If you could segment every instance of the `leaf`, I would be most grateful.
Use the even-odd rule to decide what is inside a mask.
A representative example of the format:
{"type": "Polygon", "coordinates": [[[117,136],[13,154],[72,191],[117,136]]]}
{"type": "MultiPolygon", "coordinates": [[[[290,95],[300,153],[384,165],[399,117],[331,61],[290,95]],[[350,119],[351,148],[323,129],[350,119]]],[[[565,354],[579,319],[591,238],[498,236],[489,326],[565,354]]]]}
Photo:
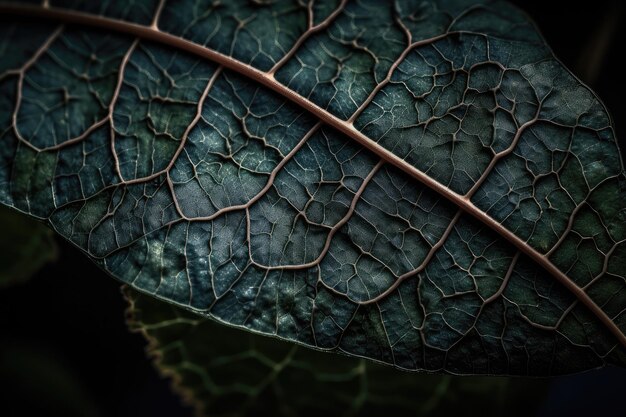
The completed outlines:
{"type": "Polygon", "coordinates": [[[223,416],[273,415],[284,416],[331,415],[355,416],[387,414],[397,416],[447,416],[461,409],[481,409],[481,415],[490,416],[508,415],[519,416],[533,415],[541,404],[549,381],[480,377],[458,378],[447,375],[420,375],[402,372],[364,360],[342,356],[333,357],[272,338],[262,337],[223,326],[182,309],[131,290],[127,286],[123,292],[129,303],[128,322],[131,329],[142,333],[149,341],[148,351],[163,374],[172,377],[174,389],[195,406],[197,415],[223,416]]]}
{"type": "Polygon", "coordinates": [[[111,274],[135,288],[222,322],[317,348],[371,359],[405,369],[471,374],[559,375],[623,361],[626,342],[626,178],[609,116],[600,101],[555,58],[528,18],[506,2],[414,1],[224,2],[46,2],[44,6],[4,3],[1,11],[0,118],[3,146],[0,150],[0,201],[47,222],[111,274]]]}
{"type": "Polygon", "coordinates": [[[56,259],[58,250],[51,230],[41,223],[9,209],[4,206],[0,206],[0,229],[2,233],[0,240],[0,289],[26,281],[47,263],[56,259]]]}

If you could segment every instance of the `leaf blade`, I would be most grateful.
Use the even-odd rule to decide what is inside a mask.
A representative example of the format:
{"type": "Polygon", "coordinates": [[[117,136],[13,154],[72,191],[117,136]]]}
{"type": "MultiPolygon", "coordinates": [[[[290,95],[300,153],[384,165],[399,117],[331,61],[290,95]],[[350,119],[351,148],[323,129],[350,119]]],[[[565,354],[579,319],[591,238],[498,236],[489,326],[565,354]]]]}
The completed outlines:
{"type": "MultiPolygon", "coordinates": [[[[420,53],[416,56],[409,54],[414,51],[410,50],[403,55],[401,53],[396,69],[400,69],[400,73],[411,71],[404,71],[402,65],[409,66],[410,68],[418,67],[422,55],[437,54],[446,57],[446,53],[452,57],[450,60],[453,65],[456,58],[467,60],[469,57],[481,64],[476,67],[463,61],[463,65],[469,65],[468,70],[455,68],[452,73],[463,79],[465,72],[470,73],[467,91],[471,91],[470,104],[465,103],[467,93],[461,103],[466,113],[461,117],[453,114],[455,100],[461,99],[455,95],[454,77],[447,94],[442,90],[436,94],[447,105],[438,110],[434,105],[435,119],[432,121],[436,133],[434,136],[428,129],[431,121],[428,119],[420,121],[420,111],[417,116],[418,122],[425,122],[421,136],[419,132],[412,134],[419,139],[406,142],[409,146],[416,146],[411,152],[417,152],[419,155],[441,146],[453,147],[456,139],[445,139],[450,137],[449,127],[445,126],[457,123],[454,118],[463,121],[458,131],[452,130],[453,134],[464,134],[458,147],[461,149],[461,155],[444,153],[435,156],[442,168],[435,168],[434,170],[420,168],[421,159],[411,159],[407,157],[400,157],[395,153],[396,145],[383,142],[386,140],[396,141],[404,139],[403,126],[395,130],[399,133],[376,140],[377,132],[369,132],[369,135],[363,133],[372,122],[371,121],[360,122],[363,117],[370,117],[368,109],[385,108],[384,95],[389,95],[386,90],[394,86],[393,80],[394,71],[389,72],[390,75],[372,89],[370,95],[361,94],[363,106],[360,111],[366,111],[359,117],[359,106],[347,107],[339,104],[325,103],[323,94],[317,99],[312,97],[312,102],[300,95],[296,91],[276,81],[261,71],[213,50],[193,44],[179,38],[157,31],[153,28],[132,25],[120,21],[105,20],[103,17],[80,15],[72,12],[53,10],[56,18],[61,18],[113,28],[122,29],[123,32],[160,40],[206,57],[212,57],[226,67],[238,69],[239,72],[279,93],[317,116],[319,119],[334,127],[378,156],[400,168],[400,172],[388,167],[380,172],[360,177],[364,179],[370,178],[381,190],[394,189],[396,183],[405,181],[403,177],[408,174],[445,196],[466,211],[472,213],[503,236],[511,243],[551,273],[573,293],[616,335],[619,340],[625,338],[619,324],[624,319],[619,306],[623,303],[623,298],[619,296],[622,286],[619,282],[619,273],[615,275],[615,267],[611,265],[623,257],[621,246],[619,243],[613,245],[607,255],[601,251],[593,255],[593,250],[588,250],[584,255],[585,261],[579,269],[583,275],[583,282],[574,282],[537,250],[547,239],[540,236],[532,242],[535,248],[523,240],[528,237],[520,237],[529,227],[520,227],[517,223],[503,225],[494,219],[504,220],[516,216],[525,222],[526,217],[537,217],[537,209],[542,214],[549,213],[553,202],[550,200],[550,187],[555,188],[547,181],[530,194],[547,194],[543,203],[548,202],[544,209],[539,202],[530,202],[523,206],[517,206],[512,212],[502,214],[502,207],[487,216],[487,208],[495,206],[490,197],[495,196],[497,204],[507,190],[497,191],[508,184],[520,183],[522,189],[530,187],[514,175],[510,183],[507,180],[507,172],[521,172],[519,161],[527,158],[529,154],[534,157],[528,159],[535,163],[542,161],[533,150],[540,145],[551,146],[549,142],[541,141],[546,128],[540,129],[534,127],[539,120],[543,101],[550,111],[547,114],[551,120],[546,121],[558,127],[572,123],[572,118],[577,119],[571,136],[580,137],[576,132],[580,120],[580,128],[598,132],[599,142],[597,142],[598,151],[584,153],[583,157],[571,152],[575,159],[581,160],[582,181],[586,182],[585,172],[589,172],[590,179],[600,171],[599,178],[607,178],[606,184],[598,181],[603,195],[613,193],[620,195],[624,193],[623,186],[618,185],[623,182],[620,180],[624,176],[619,160],[611,159],[611,149],[613,146],[617,150],[606,112],[593,96],[569,76],[556,60],[545,60],[536,56],[543,57],[547,50],[530,24],[516,13],[500,22],[501,26],[495,25],[496,28],[507,35],[511,26],[507,19],[521,19],[521,26],[527,28],[519,33],[511,32],[514,39],[503,39],[488,34],[465,33],[452,34],[452,41],[449,35],[420,39],[416,48],[420,53]],[[497,151],[468,192],[468,186],[454,185],[454,182],[444,186],[441,181],[446,181],[437,172],[446,173],[450,161],[443,163],[448,157],[453,162],[463,162],[464,155],[473,155],[462,147],[473,140],[464,130],[474,131],[480,139],[480,127],[473,124],[485,119],[484,113],[473,115],[467,109],[484,108],[489,105],[489,96],[485,102],[485,97],[478,94],[486,88],[489,93],[488,77],[485,84],[485,75],[497,71],[499,66],[503,73],[511,73],[501,78],[507,80],[497,91],[501,96],[494,97],[500,100],[498,105],[505,110],[510,106],[511,98],[519,94],[519,106],[513,106],[509,113],[512,119],[502,122],[505,128],[501,139],[494,133],[494,138],[499,141],[492,148],[497,151]],[[511,51],[511,44],[520,47],[519,36],[533,47],[513,57],[503,58],[494,61],[496,65],[490,69],[479,68],[482,64],[488,67],[492,64],[491,58],[485,63],[475,57],[481,56],[480,40],[487,39],[501,46],[494,48],[494,54],[504,57],[511,51]],[[603,285],[595,294],[605,301],[607,297],[616,301],[610,307],[611,318],[583,289],[593,289],[597,284],[613,281],[607,290],[603,285]],[[596,261],[603,256],[606,265],[598,276],[586,279],[584,282],[585,264],[596,261]],[[537,63],[532,63],[515,70],[516,61],[539,59],[537,63]],[[345,122],[342,118],[347,118],[348,114],[342,109],[351,108],[349,111],[356,124],[345,122]],[[604,156],[607,161],[604,164],[594,165],[596,156],[604,156]],[[551,84],[550,77],[545,76],[553,73],[559,84],[556,87],[551,84]],[[511,126],[511,120],[513,120],[514,135],[511,131],[507,137],[506,129],[507,123],[511,126]],[[557,111],[565,104],[572,108],[570,113],[557,111]],[[495,170],[500,180],[493,183],[491,170],[495,170]],[[558,87],[559,94],[554,97],[550,95],[552,89],[558,87]],[[476,82],[472,82],[472,71],[477,68],[476,82]],[[533,104],[530,90],[534,90],[536,104],[533,104]],[[489,186],[486,193],[482,190],[483,181],[489,186]],[[519,84],[533,85],[532,88],[520,88],[519,84]],[[473,45],[478,44],[477,50],[480,52],[472,52],[473,45]],[[517,170],[507,166],[511,164],[518,164],[517,170]],[[436,113],[444,110],[451,114],[436,113]],[[606,275],[609,279],[598,279],[606,275]],[[429,142],[430,139],[441,143],[429,142]],[[319,107],[322,103],[326,109],[319,107]],[[618,171],[615,173],[615,167],[618,166],[618,171]],[[410,60],[418,60],[411,64],[410,60]],[[474,196],[479,199],[474,202],[474,196]],[[506,65],[498,61],[505,61],[506,65]],[[612,174],[617,180],[613,180],[612,174]]],[[[421,277],[421,271],[415,271],[415,257],[424,256],[424,248],[427,248],[428,244],[419,243],[420,239],[426,239],[425,236],[418,236],[421,233],[416,229],[417,235],[413,237],[413,252],[405,259],[404,266],[398,263],[395,274],[383,271],[388,266],[379,261],[380,256],[391,256],[387,263],[392,262],[394,253],[372,245],[372,241],[361,243],[360,250],[363,251],[363,245],[369,247],[366,253],[375,252],[371,259],[361,262],[349,246],[359,241],[358,233],[351,233],[351,230],[366,230],[370,228],[370,236],[376,236],[378,232],[375,226],[373,229],[369,226],[380,222],[387,214],[373,211],[365,206],[370,203],[364,202],[357,197],[352,199],[351,202],[344,200],[335,202],[352,209],[349,210],[345,221],[335,219],[335,225],[345,226],[342,233],[343,238],[337,250],[333,245],[337,240],[332,241],[328,250],[331,255],[323,258],[327,260],[332,257],[336,261],[338,256],[344,256],[342,262],[321,263],[318,269],[300,274],[294,272],[294,279],[315,286],[307,277],[310,274],[319,274],[322,277],[314,296],[317,297],[317,291],[327,291],[330,294],[346,297],[354,305],[341,307],[338,315],[344,317],[333,317],[336,320],[346,326],[353,323],[353,318],[358,317],[357,322],[365,323],[364,334],[372,335],[371,343],[361,340],[362,335],[342,328],[341,325],[331,325],[329,328],[322,320],[317,329],[312,325],[312,333],[305,336],[306,343],[325,348],[335,348],[393,363],[400,367],[438,369],[439,355],[433,352],[433,358],[420,364],[408,353],[412,348],[410,343],[404,346],[397,353],[392,346],[396,344],[389,337],[392,332],[385,322],[400,326],[398,323],[422,322],[422,326],[412,330],[412,345],[428,351],[428,344],[443,350],[456,346],[458,341],[465,337],[476,343],[486,340],[476,328],[477,325],[488,326],[480,331],[492,331],[486,323],[478,323],[493,320],[505,324],[508,320],[507,316],[510,309],[518,309],[519,311],[513,319],[527,322],[529,332],[547,332],[545,335],[537,338],[545,341],[534,343],[547,345],[562,346],[562,343],[573,343],[553,340],[548,342],[550,331],[563,326],[573,333],[564,337],[564,341],[575,336],[578,345],[599,343],[590,349],[593,353],[576,353],[585,359],[580,359],[581,363],[588,362],[598,364],[603,362],[599,358],[593,358],[594,355],[602,357],[616,347],[605,335],[605,331],[598,328],[596,324],[589,324],[587,318],[582,328],[578,316],[586,317],[587,313],[579,312],[575,302],[570,301],[562,289],[551,289],[534,265],[529,268],[525,264],[530,261],[524,257],[523,267],[508,267],[518,255],[505,251],[504,253],[496,253],[491,259],[487,259],[487,265],[479,265],[476,268],[477,274],[465,272],[465,282],[468,278],[487,277],[485,290],[477,283],[473,296],[459,274],[467,270],[462,267],[453,275],[429,262],[421,277]],[[421,316],[418,311],[406,314],[402,312],[385,316],[382,312],[365,304],[368,301],[380,301],[376,298],[378,293],[384,294],[384,288],[392,288],[396,279],[397,292],[387,298],[397,299],[401,293],[402,281],[397,278],[404,272],[412,273],[414,282],[409,285],[415,286],[417,283],[418,303],[424,309],[432,308],[431,313],[421,316]],[[346,279],[342,273],[335,272],[354,263],[356,269],[365,276],[354,280],[351,289],[349,285],[349,271],[346,279]],[[530,287],[546,288],[550,298],[558,300],[554,308],[548,304],[540,302],[545,297],[541,292],[530,287]],[[431,282],[443,279],[458,283],[449,288],[437,288],[443,283],[436,284],[429,289],[431,282]],[[505,279],[510,268],[514,279],[511,280],[514,285],[508,284],[501,292],[497,281],[509,282],[505,279]],[[497,309],[485,300],[490,300],[492,295],[502,296],[497,309]],[[467,288],[458,294],[463,300],[459,302],[451,301],[457,292],[454,288],[456,286],[467,288]],[[537,298],[536,307],[526,306],[528,299],[537,298]],[[325,341],[320,345],[316,333],[325,341]],[[338,334],[350,334],[346,339],[338,334]],[[576,317],[568,316],[575,310],[576,317]],[[401,356],[400,365],[395,356],[401,356]],[[424,296],[419,295],[420,290],[426,293],[424,296]],[[353,215],[362,220],[358,223],[353,215]],[[364,350],[358,345],[365,343],[364,350]],[[535,284],[529,287],[526,282],[535,284]],[[553,291],[558,294],[555,296],[550,292],[553,291]],[[496,264],[496,260],[500,257],[500,261],[496,264]],[[509,262],[502,262],[502,258],[509,262]],[[438,290],[442,295],[437,295],[438,290]],[[488,304],[489,308],[484,308],[488,304]]],[[[177,227],[178,217],[187,217],[179,206],[178,214],[170,209],[159,221],[154,221],[155,214],[148,215],[146,219],[151,220],[145,229],[143,224],[136,231],[131,230],[121,237],[122,243],[112,241],[110,236],[113,234],[118,239],[114,226],[109,226],[108,232],[105,230],[101,234],[94,234],[98,239],[92,239],[96,245],[86,247],[93,255],[104,258],[105,267],[119,277],[135,276],[133,282],[143,290],[155,292],[158,296],[197,307],[208,304],[212,309],[210,313],[235,324],[248,326],[260,332],[281,333],[278,325],[272,329],[269,317],[264,317],[263,309],[271,306],[270,300],[279,297],[271,291],[268,293],[263,288],[267,277],[267,282],[281,282],[282,278],[270,278],[274,270],[304,269],[315,257],[312,254],[320,253],[322,247],[327,247],[319,242],[324,240],[319,236],[325,234],[315,225],[302,226],[302,224],[293,223],[290,230],[304,240],[304,251],[297,249],[294,242],[286,238],[289,226],[283,223],[283,232],[274,235],[268,240],[259,240],[252,242],[256,233],[250,233],[250,224],[253,224],[263,237],[263,226],[256,226],[264,222],[267,224],[269,211],[263,209],[263,204],[273,204],[275,207],[277,203],[285,204],[285,200],[297,208],[298,202],[289,202],[280,191],[268,202],[255,200],[256,204],[250,208],[245,207],[246,220],[241,215],[233,214],[226,219],[211,224],[210,229],[216,224],[223,229],[229,229],[228,234],[231,244],[238,242],[239,247],[249,246],[249,261],[251,261],[248,266],[235,259],[230,263],[235,270],[243,271],[236,281],[226,277],[221,285],[227,290],[244,293],[243,288],[233,287],[240,284],[239,281],[249,281],[253,288],[259,289],[256,297],[251,294],[250,300],[247,295],[242,313],[228,310],[233,308],[227,306],[235,300],[225,302],[226,307],[213,306],[210,295],[202,295],[191,304],[192,296],[190,295],[194,286],[202,293],[209,293],[219,285],[208,283],[218,275],[218,273],[206,274],[206,271],[198,272],[199,275],[189,279],[181,284],[180,273],[175,270],[185,264],[185,256],[176,255],[176,250],[170,242],[170,228],[176,233],[187,236],[193,228],[199,237],[203,232],[212,235],[213,232],[191,225],[191,222],[186,227],[177,227]],[[142,252],[141,255],[118,256],[112,252],[128,244],[134,244],[132,251],[142,252]],[[162,281],[155,282],[157,276],[175,277],[174,281],[162,287],[162,281]],[[306,236],[305,230],[313,230],[314,238],[304,238],[306,236]],[[141,265],[147,264],[152,270],[143,272],[141,265]],[[252,275],[244,276],[248,268],[255,270],[252,275]],[[154,240],[151,242],[132,243],[138,240],[154,240]],[[248,309],[255,310],[256,317],[252,317],[248,309]],[[248,233],[241,234],[245,223],[248,233]],[[150,258],[149,254],[156,253],[156,257],[150,258]],[[264,297],[268,299],[262,302],[257,300],[264,297]],[[279,248],[283,248],[282,253],[278,253],[279,248]],[[261,219],[255,222],[250,218],[261,219]],[[269,253],[261,255],[270,248],[269,253]],[[162,254],[168,251],[165,257],[162,254]],[[164,263],[163,258],[169,261],[164,263]]],[[[481,259],[481,252],[498,245],[507,245],[487,231],[477,230],[464,217],[460,223],[451,226],[454,229],[452,235],[457,241],[457,245],[466,245],[470,242],[472,233],[484,235],[482,238],[473,240],[474,247],[467,254],[449,244],[446,245],[448,235],[441,242],[445,253],[458,253],[448,258],[445,254],[436,253],[436,260],[439,264],[448,264],[448,268],[458,268],[465,258],[481,259]]],[[[127,189],[136,201],[142,201],[149,213],[152,210],[161,210],[168,201],[171,206],[176,200],[176,191],[168,173],[154,172],[148,179],[157,181],[148,189],[138,181],[127,189]],[[167,188],[169,187],[174,198],[167,197],[167,188]],[[156,199],[162,203],[153,204],[156,199]]],[[[479,27],[482,23],[499,21],[494,16],[494,12],[506,10],[506,5],[460,8],[459,16],[464,16],[463,19],[455,19],[454,25],[467,25],[479,27]]],[[[610,219],[609,237],[599,244],[606,244],[606,242],[619,242],[623,229],[619,222],[620,202],[610,205],[597,204],[601,208],[600,223],[610,219]]],[[[580,172],[577,172],[576,162],[562,165],[562,174],[571,180],[576,186],[570,188],[561,186],[579,209],[584,211],[585,208],[581,204],[587,201],[587,197],[578,196],[585,187],[575,184],[581,182],[580,172]]],[[[283,337],[292,338],[308,320],[294,315],[287,320],[283,337]]],[[[506,336],[510,345],[508,349],[516,350],[517,340],[524,340],[524,336],[516,329],[506,336]]],[[[463,372],[470,364],[460,359],[463,355],[455,354],[461,361],[454,365],[444,365],[443,367],[457,372],[463,372]]],[[[341,22],[341,19],[352,19],[353,14],[338,14],[339,22],[335,22],[329,27],[332,36],[333,30],[346,24],[341,22]]],[[[544,165],[538,164],[534,171],[530,170],[537,179],[549,176],[544,165]]],[[[551,149],[556,159],[551,163],[554,166],[565,159],[558,155],[564,151],[557,146],[551,149]]],[[[229,83],[244,91],[245,82],[229,75],[229,83]]],[[[388,231],[389,238],[384,236],[391,245],[401,236],[396,229],[388,231]]],[[[63,223],[68,216],[75,216],[76,210],[71,210],[59,216],[52,222],[63,223]]],[[[547,216],[547,220],[539,218],[547,225],[557,224],[556,221],[560,221],[562,227],[563,219],[560,220],[552,215],[547,216]]],[[[288,218],[296,219],[287,204],[281,211],[288,218]]],[[[410,80],[400,80],[400,83],[411,88],[422,88],[410,80]]],[[[560,209],[571,214],[570,220],[575,219],[576,209],[565,207],[560,209]]],[[[474,156],[467,158],[469,162],[468,168],[460,170],[470,177],[469,172],[474,156]]],[[[310,309],[311,301],[306,296],[298,301],[310,309]]],[[[383,78],[385,70],[374,70],[374,77],[383,78]]],[[[280,80],[281,71],[287,69],[290,60],[286,61],[286,66],[275,71],[280,80]]],[[[497,364],[497,369],[511,369],[511,364],[497,364]]],[[[537,366],[531,372],[552,372],[552,370],[541,369],[541,366],[537,366]]],[[[130,208],[118,210],[129,216],[134,216],[130,208]]],[[[524,372],[521,363],[512,367],[516,369],[512,372],[524,372]]],[[[571,259],[572,250],[567,247],[563,256],[571,259]]],[[[381,302],[375,303],[378,310],[390,300],[380,300],[381,302]]],[[[505,348],[501,350],[492,344],[492,349],[498,349],[498,355],[503,355],[508,350],[505,348]]],[[[332,139],[324,145],[332,155],[332,139]]],[[[535,230],[543,231],[545,228],[535,220],[535,230]]],[[[494,118],[492,126],[495,126],[496,133],[501,122],[494,118]]],[[[112,202],[121,198],[113,193],[108,197],[112,202]]],[[[591,141],[584,134],[589,134],[589,132],[583,132],[583,144],[591,141]]],[[[260,61],[251,63],[262,67],[270,65],[260,61]]],[[[316,35],[302,43],[305,45],[316,40],[316,35]]],[[[355,188],[346,187],[344,191],[355,194],[355,188]]],[[[213,258],[200,250],[201,255],[210,261],[213,258]]],[[[322,129],[322,135],[337,135],[322,129]]],[[[358,41],[355,47],[358,53],[362,53],[358,41]]],[[[269,222],[270,224],[280,224],[279,218],[269,222]]],[[[410,42],[412,34],[410,29],[406,31],[410,42]]],[[[596,188],[591,188],[589,195],[593,197],[596,188]]],[[[230,249],[215,244],[222,251],[230,249]]],[[[224,296],[226,293],[215,293],[215,297],[224,296]]],[[[334,138],[335,143],[343,139],[340,136],[334,138]]],[[[179,241],[179,244],[187,248],[186,242],[179,241]]],[[[383,18],[383,26],[391,23],[383,18]]],[[[370,185],[364,181],[365,192],[370,185]]],[[[489,337],[503,338],[495,333],[489,337]]],[[[320,166],[313,164],[312,169],[320,169],[320,166]]],[[[43,11],[38,13],[49,15],[50,11],[43,11]]],[[[234,257],[238,259],[246,256],[241,254],[234,257]]],[[[451,82],[442,75],[443,82],[451,82]]],[[[63,232],[66,235],[74,232],[68,230],[63,232]]],[[[347,74],[354,70],[348,66],[347,74]]],[[[264,189],[260,183],[256,189],[264,189]]],[[[319,35],[328,37],[328,34],[320,33],[319,35]]],[[[167,13],[167,3],[163,11],[167,13]]],[[[565,261],[566,266],[570,265],[569,261],[565,261]]],[[[291,167],[284,167],[287,172],[291,167]]],[[[278,308],[273,307],[273,311],[278,311],[278,308]]],[[[429,75],[425,78],[436,78],[429,75]]],[[[519,194],[529,193],[526,190],[519,194]]],[[[330,242],[333,236],[325,241],[330,242]]],[[[428,193],[420,189],[420,193],[428,193]]],[[[102,203],[94,204],[102,207],[102,203]]],[[[358,7],[350,4],[348,7],[358,7]]],[[[490,366],[487,360],[487,370],[490,366]]],[[[558,132],[561,137],[565,134],[558,132]]],[[[603,301],[602,306],[608,305],[603,301]]],[[[402,215],[395,216],[402,219],[402,215]]],[[[524,326],[521,324],[517,326],[521,328],[524,326]]],[[[533,188],[534,182],[529,186],[533,188]]],[[[510,372],[510,371],[498,371],[498,372],[510,372]]]]}

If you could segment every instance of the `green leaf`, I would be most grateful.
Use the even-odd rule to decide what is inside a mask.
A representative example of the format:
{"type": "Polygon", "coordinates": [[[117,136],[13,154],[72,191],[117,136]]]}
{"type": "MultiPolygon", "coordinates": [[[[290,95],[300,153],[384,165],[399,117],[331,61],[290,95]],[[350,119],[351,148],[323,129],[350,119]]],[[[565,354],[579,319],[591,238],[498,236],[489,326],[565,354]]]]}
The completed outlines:
{"type": "Polygon", "coordinates": [[[47,263],[56,259],[58,253],[52,230],[40,222],[31,219],[24,215],[9,209],[4,206],[0,206],[0,229],[2,234],[0,238],[0,289],[26,281],[47,263]]]}
{"type": "Polygon", "coordinates": [[[137,289],[222,322],[317,348],[371,359],[405,369],[471,374],[546,375],[568,373],[623,361],[626,338],[626,177],[609,115],[596,96],[561,65],[526,16],[504,1],[414,1],[218,2],[145,0],[133,2],[46,2],[44,6],[2,3],[0,33],[0,202],[46,221],[115,277],[137,289]]]}
{"type": "Polygon", "coordinates": [[[149,342],[148,351],[163,374],[171,377],[174,389],[194,406],[198,415],[223,416],[243,416],[272,415],[281,416],[326,415],[358,416],[367,415],[422,416],[447,416],[461,409],[480,409],[483,416],[498,416],[502,415],[523,416],[533,415],[542,402],[549,381],[541,380],[477,377],[458,378],[447,375],[415,375],[360,359],[338,356],[334,357],[272,338],[262,337],[227,327],[179,308],[131,290],[127,286],[124,293],[129,302],[128,321],[130,328],[143,334],[149,342]]]}

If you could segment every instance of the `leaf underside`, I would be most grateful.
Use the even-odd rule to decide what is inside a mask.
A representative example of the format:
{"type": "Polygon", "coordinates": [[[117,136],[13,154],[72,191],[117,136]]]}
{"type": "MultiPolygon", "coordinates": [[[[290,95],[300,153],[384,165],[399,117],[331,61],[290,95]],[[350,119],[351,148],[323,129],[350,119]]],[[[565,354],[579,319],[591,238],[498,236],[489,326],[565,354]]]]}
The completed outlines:
{"type": "Polygon", "coordinates": [[[115,277],[137,289],[222,322],[323,350],[338,351],[408,369],[470,374],[550,375],[574,372],[616,362],[623,364],[626,324],[626,180],[609,115],[594,94],[567,71],[553,55],[527,17],[505,2],[435,1],[276,1],[147,1],[51,1],[47,6],[0,3],[0,202],[46,221],[115,277]]]}
{"type": "Polygon", "coordinates": [[[461,407],[481,410],[481,416],[500,416],[504,413],[513,417],[534,415],[547,391],[549,380],[478,377],[457,378],[447,375],[430,375],[402,372],[364,360],[340,355],[330,358],[325,354],[274,339],[262,337],[227,327],[126,287],[123,292],[130,305],[127,311],[129,328],[143,334],[149,341],[148,351],[163,374],[171,377],[174,389],[194,407],[198,416],[237,417],[265,415],[284,416],[307,416],[334,415],[347,417],[384,415],[405,416],[448,416],[461,407]]]}

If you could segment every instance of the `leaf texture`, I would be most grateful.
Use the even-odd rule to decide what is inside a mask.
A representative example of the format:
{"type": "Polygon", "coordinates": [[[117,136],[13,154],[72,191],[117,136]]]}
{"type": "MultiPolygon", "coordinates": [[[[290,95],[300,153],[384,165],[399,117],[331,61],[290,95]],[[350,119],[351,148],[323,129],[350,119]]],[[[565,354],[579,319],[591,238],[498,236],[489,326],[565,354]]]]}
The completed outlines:
{"type": "Polygon", "coordinates": [[[223,322],[324,350],[338,351],[407,369],[457,373],[542,375],[568,373],[616,362],[623,363],[626,335],[626,179],[610,118],[600,101],[555,58],[528,18],[506,2],[432,1],[249,1],[50,2],[40,5],[2,4],[0,83],[0,201],[43,220],[83,250],[113,276],[142,291],[223,322]]]}
{"type": "Polygon", "coordinates": [[[456,378],[449,375],[424,375],[402,372],[361,359],[337,355],[331,359],[325,354],[270,338],[262,337],[227,327],[126,287],[123,292],[130,305],[127,311],[129,328],[143,334],[149,342],[148,351],[161,373],[171,377],[174,389],[194,407],[197,416],[235,417],[266,415],[285,416],[313,416],[326,415],[349,416],[373,416],[387,414],[398,416],[448,416],[460,408],[479,410],[483,416],[500,416],[504,413],[513,417],[534,415],[540,406],[548,388],[548,380],[481,377],[456,378]]]}

